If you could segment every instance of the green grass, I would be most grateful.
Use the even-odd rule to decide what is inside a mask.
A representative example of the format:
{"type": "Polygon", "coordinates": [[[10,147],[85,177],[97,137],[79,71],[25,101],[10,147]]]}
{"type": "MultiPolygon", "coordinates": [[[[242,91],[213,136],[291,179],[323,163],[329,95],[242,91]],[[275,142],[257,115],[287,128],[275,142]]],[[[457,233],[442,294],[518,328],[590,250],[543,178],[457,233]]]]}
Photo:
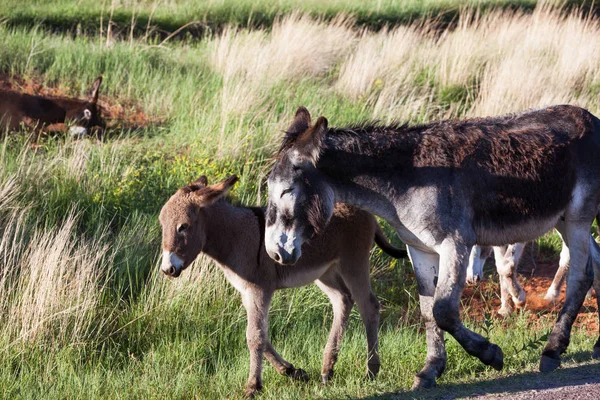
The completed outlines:
{"type": "MultiPolygon", "coordinates": [[[[61,137],[46,139],[34,148],[23,135],[4,135],[0,148],[0,192],[13,179],[17,181],[14,197],[0,207],[0,257],[3,261],[0,288],[11,288],[11,282],[23,283],[0,301],[0,317],[7,322],[16,310],[29,316],[19,302],[30,277],[19,274],[30,249],[35,249],[40,234],[59,227],[76,214],[76,223],[65,240],[75,247],[64,261],[78,271],[77,250],[93,252],[108,246],[92,290],[99,300],[79,311],[54,305],[35,338],[24,333],[17,324],[0,323],[0,398],[240,398],[248,373],[248,354],[245,343],[245,316],[238,294],[227,284],[217,267],[202,259],[177,282],[159,277],[160,233],[157,217],[162,205],[176,189],[204,174],[213,182],[236,172],[242,179],[231,193],[235,201],[253,205],[265,201],[264,181],[281,134],[299,104],[304,104],[340,125],[372,118],[379,86],[356,100],[335,88],[341,59],[320,71],[266,79],[251,72],[228,75],[214,65],[215,38],[169,42],[161,46],[142,38],[152,3],[117,8],[112,19],[125,29],[135,11],[138,29],[132,42],[124,32],[121,39],[108,45],[98,37],[100,13],[106,23],[109,7],[101,2],[20,2],[9,0],[0,7],[0,74],[36,80],[72,96],[83,96],[96,75],[104,74],[101,98],[106,104],[140,108],[157,123],[135,129],[114,129],[106,139],[76,141],[61,137]],[[228,110],[223,96],[230,84],[236,91],[247,87],[254,100],[245,106],[243,96],[234,97],[236,108],[228,110]],[[86,35],[71,35],[79,23],[86,35]],[[89,324],[77,326],[80,316],[89,324]]],[[[291,383],[266,365],[264,373],[265,399],[368,397],[409,390],[413,375],[425,361],[425,338],[419,319],[417,287],[408,261],[391,261],[375,249],[372,258],[374,287],[383,304],[381,334],[382,372],[376,381],[365,381],[366,339],[354,309],[333,382],[325,388],[318,383],[321,360],[332,314],[326,298],[315,286],[278,293],[272,304],[270,333],[273,344],[286,359],[309,372],[310,384],[291,383]]],[[[215,31],[227,24],[269,28],[276,16],[296,9],[331,18],[342,11],[354,15],[354,25],[374,28],[431,15],[455,19],[460,1],[395,2],[383,0],[375,12],[359,1],[301,2],[289,1],[274,2],[162,2],[152,17],[152,25],[170,32],[196,18],[215,31]]],[[[506,320],[488,319],[486,323],[467,319],[467,325],[498,343],[505,350],[505,371],[494,372],[465,353],[452,338],[448,338],[448,368],[439,383],[445,385],[485,380],[536,370],[544,336],[556,316],[549,315],[534,323],[527,311],[506,320]]],[[[418,66],[411,87],[428,98],[427,106],[410,114],[410,123],[422,122],[447,115],[464,117],[479,93],[475,77],[467,86],[441,86],[436,77],[436,66],[418,66]]],[[[596,338],[576,328],[565,362],[573,364],[586,360],[596,338]]],[[[556,259],[560,243],[553,234],[539,240],[540,258],[556,259]]],[[[471,1],[485,8],[493,2],[471,1]]],[[[527,10],[536,2],[521,1],[527,10]]]]}

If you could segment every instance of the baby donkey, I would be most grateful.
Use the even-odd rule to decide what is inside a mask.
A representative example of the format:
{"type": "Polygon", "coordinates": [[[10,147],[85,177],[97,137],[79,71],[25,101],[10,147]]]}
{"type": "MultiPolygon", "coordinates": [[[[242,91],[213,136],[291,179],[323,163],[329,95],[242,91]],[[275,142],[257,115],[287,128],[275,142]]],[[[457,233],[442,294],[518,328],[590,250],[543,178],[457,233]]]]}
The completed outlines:
{"type": "Polygon", "coordinates": [[[268,339],[268,312],[271,299],[275,290],[306,285],[314,281],[329,298],[333,307],[334,319],[324,354],[322,377],[324,383],[332,377],[343,334],[352,306],[355,301],[366,329],[368,346],[367,375],[372,378],[378,373],[380,366],[378,350],[379,303],[371,289],[369,271],[369,254],[374,240],[387,253],[397,258],[406,257],[406,252],[389,245],[374,217],[370,213],[337,204],[334,215],[326,229],[303,247],[303,255],[298,264],[292,267],[277,264],[266,253],[264,242],[264,209],[234,206],[222,199],[238,179],[235,175],[209,187],[205,176],[195,182],[178,190],[163,207],[159,217],[162,228],[162,272],[171,277],[177,277],[202,252],[216,261],[221,267],[228,281],[241,293],[242,301],[247,313],[247,344],[250,351],[250,371],[245,395],[252,396],[262,389],[261,375],[263,354],[280,374],[306,381],[309,377],[304,370],[296,368],[277,353],[268,339]]]}

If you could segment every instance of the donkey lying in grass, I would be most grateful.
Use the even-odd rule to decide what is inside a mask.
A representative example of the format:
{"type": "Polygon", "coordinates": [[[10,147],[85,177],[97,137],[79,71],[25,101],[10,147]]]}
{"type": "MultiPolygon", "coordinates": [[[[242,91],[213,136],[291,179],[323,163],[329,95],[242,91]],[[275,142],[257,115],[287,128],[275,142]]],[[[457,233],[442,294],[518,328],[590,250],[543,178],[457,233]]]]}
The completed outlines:
{"type": "MultiPolygon", "coordinates": [[[[356,205],[386,219],[407,245],[418,283],[422,316],[426,323],[427,357],[425,366],[415,377],[414,387],[431,387],[446,368],[446,354],[443,332],[448,331],[469,354],[477,357],[485,364],[500,370],[504,364],[502,351],[498,346],[465,327],[460,320],[459,301],[465,282],[469,253],[474,245],[496,246],[533,240],[556,226],[566,246],[570,265],[567,281],[567,298],[540,359],[540,371],[550,371],[560,367],[560,356],[568,347],[571,329],[588,290],[593,282],[597,292],[600,286],[600,264],[590,262],[589,232],[600,202],[600,120],[585,110],[574,106],[556,106],[517,115],[461,121],[442,121],[416,127],[365,125],[343,128],[329,128],[327,120],[321,116],[313,126],[308,111],[301,106],[287,132],[268,180],[269,192],[265,239],[268,254],[279,263],[293,264],[300,258],[302,245],[312,232],[327,225],[336,201],[356,205]]],[[[595,354],[600,354],[600,338],[594,346],[595,354]]]]}
{"type": "Polygon", "coordinates": [[[70,135],[79,137],[87,134],[89,128],[96,126],[103,127],[104,125],[100,117],[97,105],[100,85],[102,81],[101,76],[96,79],[91,88],[87,99],[83,100],[71,98],[61,98],[37,96],[21,93],[9,90],[0,90],[0,127],[3,131],[7,129],[11,131],[20,129],[23,125],[28,128],[38,131],[52,124],[68,124],[70,135]]]}
{"type": "Polygon", "coordinates": [[[343,335],[353,303],[356,302],[367,333],[367,375],[373,378],[378,372],[380,364],[378,350],[379,303],[371,289],[369,274],[369,255],[374,240],[387,253],[397,258],[407,256],[406,252],[392,247],[386,240],[372,214],[348,206],[336,205],[329,226],[303,247],[305,255],[295,268],[284,267],[272,261],[266,253],[264,245],[264,215],[262,209],[235,206],[222,199],[238,179],[233,176],[217,184],[208,186],[206,178],[202,177],[192,184],[178,190],[163,207],[159,217],[163,232],[163,254],[161,270],[168,276],[177,277],[202,252],[218,262],[230,283],[241,293],[248,320],[246,337],[250,353],[250,375],[248,380],[246,394],[250,396],[262,388],[261,375],[263,354],[280,374],[307,381],[308,375],[285,360],[275,351],[268,338],[268,313],[270,301],[275,290],[306,285],[314,281],[329,298],[333,306],[334,320],[325,350],[322,371],[323,383],[331,378],[343,335]]]}

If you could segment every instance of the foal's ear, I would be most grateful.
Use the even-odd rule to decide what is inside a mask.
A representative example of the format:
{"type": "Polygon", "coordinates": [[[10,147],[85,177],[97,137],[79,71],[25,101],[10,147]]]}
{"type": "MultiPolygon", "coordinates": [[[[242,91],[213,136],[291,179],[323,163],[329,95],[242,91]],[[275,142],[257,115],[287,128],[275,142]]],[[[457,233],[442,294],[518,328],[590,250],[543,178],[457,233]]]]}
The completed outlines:
{"type": "Polygon", "coordinates": [[[297,163],[301,163],[307,161],[315,165],[318,161],[320,155],[323,138],[328,130],[328,122],[325,117],[321,116],[317,120],[314,126],[300,135],[294,144],[294,158],[297,163]]]}
{"type": "Polygon", "coordinates": [[[94,82],[90,90],[89,95],[89,102],[96,104],[98,100],[99,90],[99,88],[102,82],[103,78],[102,76],[99,76],[94,82]]]}
{"type": "Polygon", "coordinates": [[[205,175],[201,175],[197,180],[193,182],[193,184],[204,187],[208,185],[208,181],[206,176],[205,175]]]}
{"type": "Polygon", "coordinates": [[[287,136],[294,139],[309,129],[311,123],[311,119],[309,111],[305,107],[301,106],[297,109],[294,120],[290,126],[286,131],[287,136]]]}
{"type": "Polygon", "coordinates": [[[204,189],[198,192],[198,196],[204,205],[210,205],[214,203],[218,200],[226,195],[239,179],[236,175],[233,175],[214,185],[208,186],[204,189]]]}

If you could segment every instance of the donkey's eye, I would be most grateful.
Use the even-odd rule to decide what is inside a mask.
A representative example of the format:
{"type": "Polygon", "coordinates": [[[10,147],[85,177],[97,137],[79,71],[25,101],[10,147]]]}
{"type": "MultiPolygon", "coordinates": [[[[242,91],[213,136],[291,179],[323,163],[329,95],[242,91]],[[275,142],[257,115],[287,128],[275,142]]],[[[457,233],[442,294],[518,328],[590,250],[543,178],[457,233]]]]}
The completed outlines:
{"type": "Polygon", "coordinates": [[[293,190],[293,188],[289,188],[284,190],[281,192],[280,198],[284,196],[284,195],[292,192],[293,190]]]}
{"type": "Polygon", "coordinates": [[[189,227],[190,226],[186,223],[182,224],[180,224],[177,228],[177,232],[180,233],[182,233],[186,231],[189,227]]]}

